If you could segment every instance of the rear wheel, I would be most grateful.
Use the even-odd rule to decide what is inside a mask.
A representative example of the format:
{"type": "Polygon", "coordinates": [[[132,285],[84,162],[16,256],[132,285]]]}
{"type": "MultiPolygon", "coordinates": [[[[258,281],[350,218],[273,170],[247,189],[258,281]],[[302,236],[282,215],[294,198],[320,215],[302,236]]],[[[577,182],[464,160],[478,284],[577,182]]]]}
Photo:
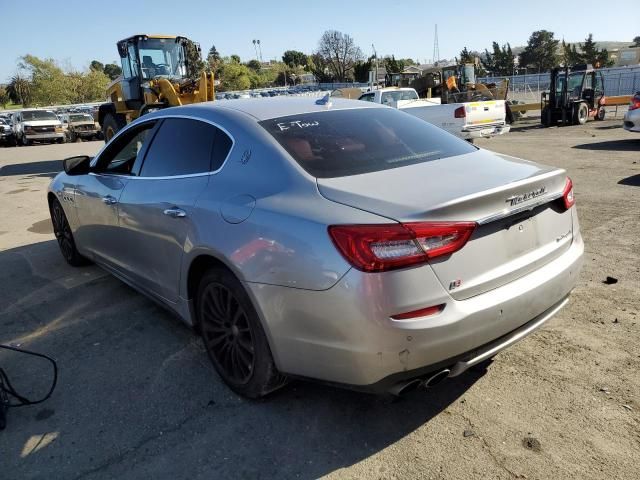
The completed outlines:
{"type": "Polygon", "coordinates": [[[69,135],[69,142],[71,143],[75,143],[77,140],[77,134],[76,136],[75,132],[70,132],[69,135]]]}
{"type": "Polygon", "coordinates": [[[75,243],[72,232],[61,204],[56,198],[50,204],[50,213],[55,237],[58,242],[62,255],[69,264],[76,267],[88,264],[90,262],[78,252],[75,243]]]}
{"type": "Polygon", "coordinates": [[[107,113],[104,118],[102,124],[102,131],[105,142],[107,144],[110,140],[118,131],[126,126],[126,118],[122,115],[117,114],[113,113],[107,113]]]}
{"type": "Polygon", "coordinates": [[[202,334],[204,344],[210,359],[219,375],[232,390],[241,395],[251,398],[261,397],[283,386],[287,378],[279,373],[274,363],[266,337],[257,314],[241,283],[227,269],[213,268],[202,279],[199,286],[197,298],[198,325],[202,334]]]}
{"type": "Polygon", "coordinates": [[[551,110],[547,107],[544,107],[541,113],[541,124],[545,127],[550,127],[552,124],[552,117],[551,119],[552,114],[551,110]]]}
{"type": "Polygon", "coordinates": [[[605,107],[601,106],[602,107],[599,107],[595,117],[595,120],[600,121],[602,121],[606,118],[605,117],[606,112],[605,107]]]}
{"type": "Polygon", "coordinates": [[[587,121],[588,117],[588,108],[585,103],[581,103],[575,108],[574,115],[574,124],[584,125],[587,121]]]}
{"type": "Polygon", "coordinates": [[[21,145],[22,144],[24,146],[28,146],[32,145],[32,141],[28,140],[24,134],[22,137],[21,145]]]}

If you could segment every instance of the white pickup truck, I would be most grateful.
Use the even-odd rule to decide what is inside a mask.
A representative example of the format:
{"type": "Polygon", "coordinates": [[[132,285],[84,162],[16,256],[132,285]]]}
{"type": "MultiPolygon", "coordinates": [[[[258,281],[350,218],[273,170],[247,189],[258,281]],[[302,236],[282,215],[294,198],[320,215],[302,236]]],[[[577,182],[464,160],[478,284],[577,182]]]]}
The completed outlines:
{"type": "Polygon", "coordinates": [[[420,118],[461,138],[467,140],[484,137],[490,137],[506,133],[511,129],[506,120],[505,100],[482,101],[463,103],[440,104],[440,98],[419,99],[417,92],[411,88],[395,88],[384,88],[365,93],[358,98],[361,100],[388,105],[420,118]]]}

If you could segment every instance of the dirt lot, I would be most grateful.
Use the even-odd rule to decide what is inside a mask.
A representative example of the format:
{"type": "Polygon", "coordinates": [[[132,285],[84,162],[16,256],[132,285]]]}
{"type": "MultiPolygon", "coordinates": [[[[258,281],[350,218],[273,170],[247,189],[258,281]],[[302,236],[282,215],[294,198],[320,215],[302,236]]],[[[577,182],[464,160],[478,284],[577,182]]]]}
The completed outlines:
{"type": "MultiPolygon", "coordinates": [[[[0,341],[51,354],[59,361],[60,377],[55,395],[43,405],[10,410],[8,429],[0,433],[0,475],[3,479],[58,478],[305,478],[469,478],[640,479],[640,220],[640,136],[623,131],[619,119],[575,127],[539,129],[534,121],[501,138],[478,142],[482,147],[566,168],[573,179],[586,249],[584,271],[568,306],[542,330],[499,355],[486,371],[472,371],[430,390],[417,392],[396,401],[298,381],[264,401],[250,402],[233,395],[218,379],[197,337],[179,321],[96,267],[73,269],[64,263],[52,236],[45,199],[45,187],[64,156],[97,151],[101,142],[0,149],[0,189],[3,219],[0,230],[0,341]],[[613,285],[602,283],[608,275],[619,280],[613,285]]],[[[0,353],[0,364],[27,391],[44,388],[45,372],[11,354],[0,353]]]]}

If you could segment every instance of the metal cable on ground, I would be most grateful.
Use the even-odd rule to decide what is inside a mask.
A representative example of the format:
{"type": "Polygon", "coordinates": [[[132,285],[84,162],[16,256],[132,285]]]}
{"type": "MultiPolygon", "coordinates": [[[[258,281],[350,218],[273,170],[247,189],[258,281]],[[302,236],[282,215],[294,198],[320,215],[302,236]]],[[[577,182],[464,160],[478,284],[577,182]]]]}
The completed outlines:
{"type": "Polygon", "coordinates": [[[6,345],[0,344],[0,349],[3,349],[23,354],[42,358],[50,362],[53,368],[53,378],[51,386],[47,394],[39,400],[31,400],[18,393],[12,385],[6,371],[0,367],[0,431],[6,427],[6,415],[9,408],[39,404],[45,401],[52,395],[57,383],[58,371],[56,362],[50,357],[46,355],[6,345]],[[12,402],[12,399],[17,400],[12,402]]]}

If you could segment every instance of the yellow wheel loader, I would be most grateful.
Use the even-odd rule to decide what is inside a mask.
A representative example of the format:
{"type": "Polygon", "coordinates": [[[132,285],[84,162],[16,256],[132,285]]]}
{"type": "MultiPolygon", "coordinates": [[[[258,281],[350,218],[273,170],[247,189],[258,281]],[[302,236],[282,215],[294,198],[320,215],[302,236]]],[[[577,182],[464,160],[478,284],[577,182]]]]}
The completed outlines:
{"type": "Polygon", "coordinates": [[[198,70],[195,64],[200,58],[200,47],[185,37],[160,35],[135,35],[118,42],[117,46],[122,66],[122,75],[108,86],[107,95],[109,102],[99,106],[98,117],[106,143],[128,123],[150,111],[162,108],[209,101],[214,100],[214,84],[213,73],[203,72],[198,76],[192,72],[198,70]]]}

